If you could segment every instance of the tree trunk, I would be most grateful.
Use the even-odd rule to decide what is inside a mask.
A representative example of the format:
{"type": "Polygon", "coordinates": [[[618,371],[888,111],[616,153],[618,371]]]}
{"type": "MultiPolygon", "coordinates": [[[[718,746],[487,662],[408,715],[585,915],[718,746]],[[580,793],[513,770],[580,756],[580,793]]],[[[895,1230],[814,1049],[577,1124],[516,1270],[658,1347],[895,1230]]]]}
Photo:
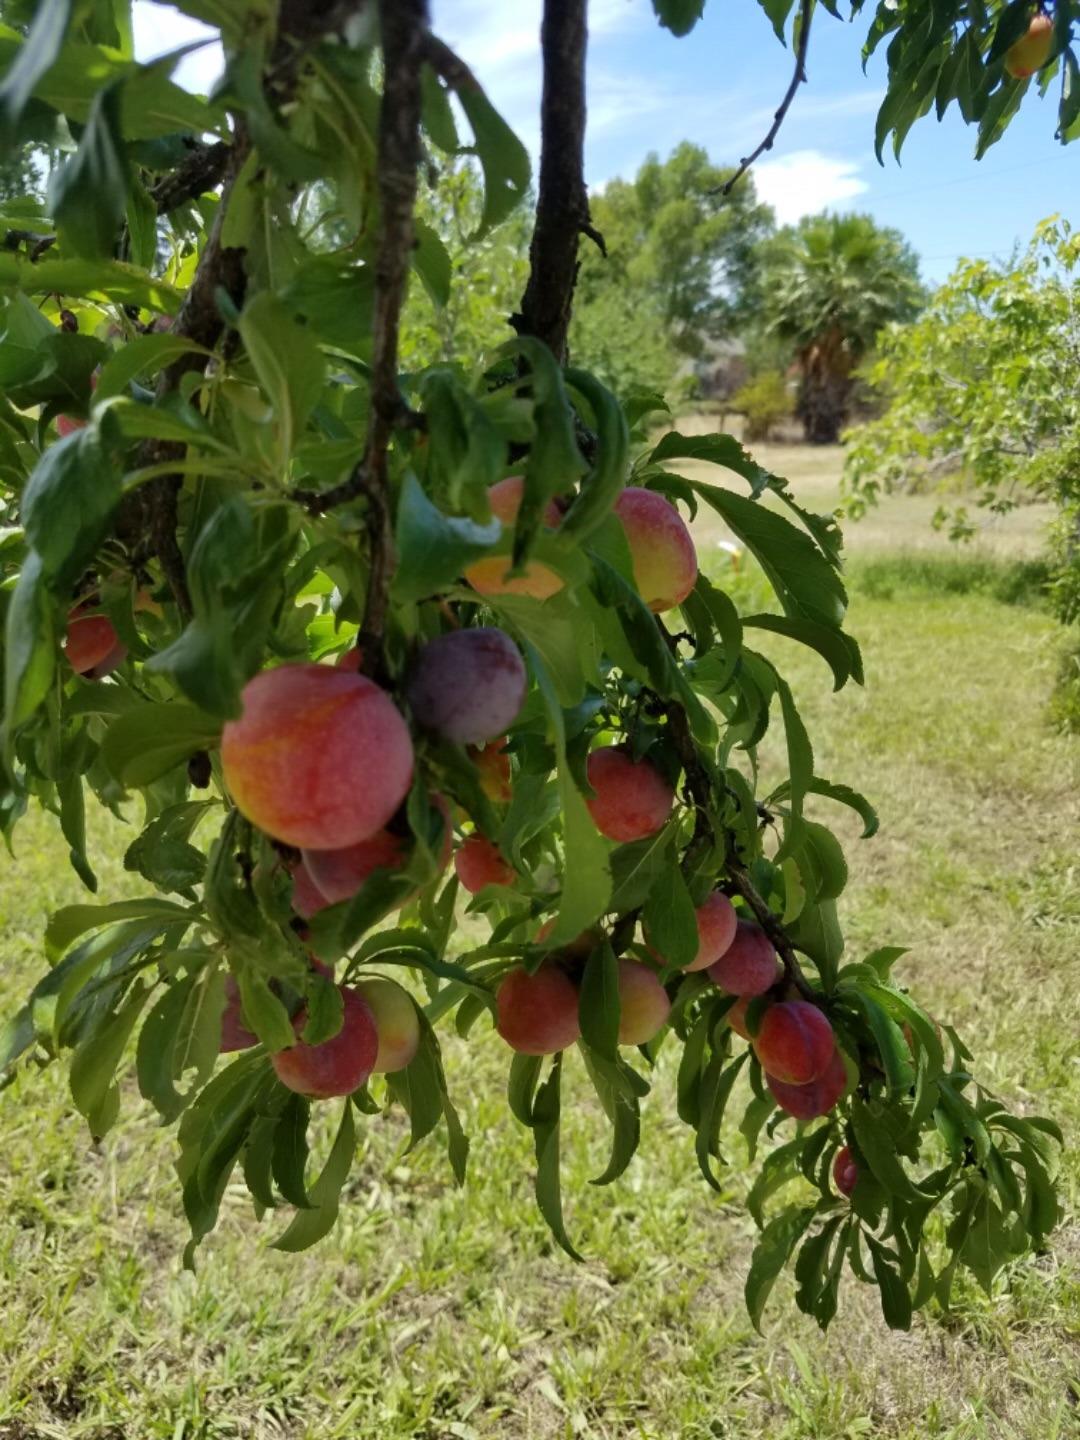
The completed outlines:
{"type": "Polygon", "coordinates": [[[847,421],[851,394],[851,360],[842,336],[836,331],[830,331],[807,347],[801,356],[802,380],[798,409],[807,442],[813,444],[836,444],[847,421]]]}

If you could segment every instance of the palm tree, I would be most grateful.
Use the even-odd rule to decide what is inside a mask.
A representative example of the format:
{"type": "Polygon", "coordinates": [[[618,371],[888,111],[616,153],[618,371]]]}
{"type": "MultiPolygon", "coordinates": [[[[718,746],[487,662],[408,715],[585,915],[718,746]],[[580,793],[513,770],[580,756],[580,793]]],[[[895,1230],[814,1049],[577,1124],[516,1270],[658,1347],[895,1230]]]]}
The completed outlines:
{"type": "Polygon", "coordinates": [[[879,331],[888,323],[913,318],[924,300],[916,255],[897,230],[878,227],[868,215],[821,215],[807,218],[780,233],[768,246],[762,261],[766,328],[795,348],[801,380],[799,411],[809,443],[835,443],[845,425],[850,405],[854,371],[871,348],[879,331]]]}

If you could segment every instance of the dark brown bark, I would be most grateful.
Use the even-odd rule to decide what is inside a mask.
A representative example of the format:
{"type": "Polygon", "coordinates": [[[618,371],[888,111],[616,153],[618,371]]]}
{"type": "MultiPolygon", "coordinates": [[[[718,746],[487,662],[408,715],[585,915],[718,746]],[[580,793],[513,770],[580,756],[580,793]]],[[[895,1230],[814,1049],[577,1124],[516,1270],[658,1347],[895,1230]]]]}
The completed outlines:
{"type": "Polygon", "coordinates": [[[587,41],[587,0],[545,0],[541,37],[543,60],[543,88],[541,108],[541,157],[536,218],[530,250],[530,273],[519,313],[510,318],[518,334],[533,336],[546,343],[560,363],[566,360],[567,339],[578,266],[579,236],[592,231],[584,172],[583,152],[586,120],[585,66],[587,41]]]}
{"type": "Polygon", "coordinates": [[[188,156],[176,170],[158,182],[149,192],[160,214],[165,214],[190,200],[217,188],[224,178],[229,159],[230,147],[225,141],[209,144],[194,142],[188,156]]]}

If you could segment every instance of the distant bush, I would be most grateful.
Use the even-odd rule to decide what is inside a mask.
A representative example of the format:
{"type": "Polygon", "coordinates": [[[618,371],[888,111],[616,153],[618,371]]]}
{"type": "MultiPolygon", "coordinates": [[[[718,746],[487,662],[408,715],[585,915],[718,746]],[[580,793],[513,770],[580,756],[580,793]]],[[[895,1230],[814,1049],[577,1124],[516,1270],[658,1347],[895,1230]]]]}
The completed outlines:
{"type": "Polygon", "coordinates": [[[780,421],[790,417],[794,408],[794,401],[783,374],[779,372],[766,372],[754,378],[741,387],[732,398],[731,407],[746,417],[745,439],[749,442],[767,441],[773,429],[780,421]]]}

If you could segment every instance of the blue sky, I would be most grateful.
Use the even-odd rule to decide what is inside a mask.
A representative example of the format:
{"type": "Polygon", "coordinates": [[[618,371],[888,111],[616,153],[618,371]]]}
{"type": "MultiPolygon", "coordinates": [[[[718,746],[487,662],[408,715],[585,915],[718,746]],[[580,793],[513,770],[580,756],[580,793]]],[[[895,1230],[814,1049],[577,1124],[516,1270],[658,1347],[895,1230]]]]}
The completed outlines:
{"type": "MultiPolygon", "coordinates": [[[[872,5],[853,25],[837,21],[819,8],[811,40],[808,84],[802,87],[772,154],[754,170],[759,189],[784,221],[825,208],[864,210],[904,231],[921,256],[929,280],[943,280],[960,255],[1007,256],[1016,242],[1026,240],[1038,220],[1057,211],[1080,223],[1077,176],[1080,142],[1067,149],[1054,142],[1054,103],[1031,94],[1005,137],[980,163],[973,159],[975,135],[953,110],[940,126],[932,115],[915,124],[898,165],[889,152],[882,168],[873,155],[874,118],[884,87],[883,57],[862,73],[860,50],[872,10],[872,5]]],[[[665,154],[684,137],[704,146],[716,162],[734,162],[761,140],[790,77],[792,60],[754,0],[709,0],[704,19],[690,36],[679,41],[656,25],[649,0],[591,0],[590,119],[586,161],[590,186],[632,174],[649,151],[665,154]]],[[[541,0],[433,0],[434,27],[473,68],[505,116],[536,154],[540,80],[538,40],[541,0]]],[[[142,55],[157,54],[189,39],[198,27],[168,6],[138,4],[137,39],[142,55]]],[[[179,78],[198,90],[210,83],[221,61],[212,51],[188,59],[179,78]]]]}

